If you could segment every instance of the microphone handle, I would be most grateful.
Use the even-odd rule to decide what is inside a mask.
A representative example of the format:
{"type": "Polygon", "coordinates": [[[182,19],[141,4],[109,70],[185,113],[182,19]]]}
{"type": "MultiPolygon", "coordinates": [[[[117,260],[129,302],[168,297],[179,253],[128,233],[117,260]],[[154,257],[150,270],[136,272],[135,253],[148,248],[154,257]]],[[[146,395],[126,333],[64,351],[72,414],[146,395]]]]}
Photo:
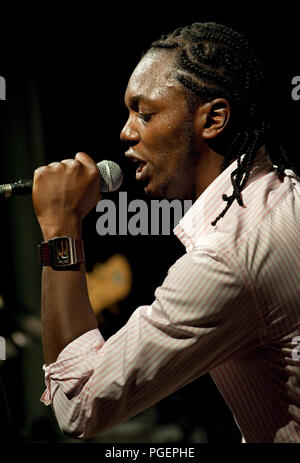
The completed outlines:
{"type": "Polygon", "coordinates": [[[0,197],[4,197],[7,198],[13,195],[18,195],[31,194],[32,192],[33,180],[29,179],[22,179],[20,180],[12,183],[0,185],[0,197]]]}

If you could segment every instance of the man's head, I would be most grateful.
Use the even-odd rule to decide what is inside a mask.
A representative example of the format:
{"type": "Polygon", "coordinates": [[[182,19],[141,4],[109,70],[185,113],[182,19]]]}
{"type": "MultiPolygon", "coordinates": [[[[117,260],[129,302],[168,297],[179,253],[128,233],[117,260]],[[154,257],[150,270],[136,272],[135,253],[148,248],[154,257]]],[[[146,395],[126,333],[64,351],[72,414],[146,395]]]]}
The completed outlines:
{"type": "Polygon", "coordinates": [[[223,215],[235,199],[243,206],[240,193],[247,180],[252,162],[259,147],[266,141],[267,125],[260,106],[263,86],[263,77],[262,66],[246,40],[238,33],[225,26],[213,23],[196,23],[177,30],[153,43],[138,65],[130,79],[125,96],[125,102],[130,112],[129,118],[121,134],[121,138],[130,142],[131,146],[128,155],[141,161],[137,174],[137,178],[144,181],[146,193],[168,197],[196,198],[233,160],[238,159],[238,166],[232,175],[233,195],[222,199],[228,202],[223,215]],[[242,163],[239,157],[245,154],[242,163]]]}
{"type": "MultiPolygon", "coordinates": [[[[188,92],[176,78],[175,55],[164,50],[150,50],[143,58],[134,71],[129,81],[125,96],[125,101],[130,113],[129,118],[122,132],[121,137],[131,143],[131,147],[127,152],[128,156],[140,163],[136,178],[144,183],[146,193],[155,196],[185,198],[193,199],[201,193],[213,179],[207,180],[207,169],[200,169],[201,165],[212,157],[210,151],[207,140],[215,137],[225,127],[228,120],[230,110],[227,101],[220,98],[191,108],[191,102],[188,92]]],[[[215,153],[219,172],[223,157],[215,153]]]]}

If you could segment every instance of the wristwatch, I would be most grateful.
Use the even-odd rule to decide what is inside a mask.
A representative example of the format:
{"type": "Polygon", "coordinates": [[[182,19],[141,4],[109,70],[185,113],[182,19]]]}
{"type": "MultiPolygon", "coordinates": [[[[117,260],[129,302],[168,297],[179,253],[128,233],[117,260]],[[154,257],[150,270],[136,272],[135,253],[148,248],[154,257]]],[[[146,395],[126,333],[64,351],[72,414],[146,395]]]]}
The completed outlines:
{"type": "Polygon", "coordinates": [[[38,245],[40,262],[41,266],[50,266],[56,270],[71,270],[77,268],[79,263],[85,262],[85,256],[83,244],[83,240],[65,236],[60,237],[55,237],[38,245]]]}

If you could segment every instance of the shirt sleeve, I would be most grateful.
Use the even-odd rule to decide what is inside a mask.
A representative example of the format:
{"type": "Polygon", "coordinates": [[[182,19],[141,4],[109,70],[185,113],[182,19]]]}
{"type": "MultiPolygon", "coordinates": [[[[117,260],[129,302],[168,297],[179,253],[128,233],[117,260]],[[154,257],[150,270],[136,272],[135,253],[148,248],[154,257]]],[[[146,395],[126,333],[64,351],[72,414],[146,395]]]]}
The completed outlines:
{"type": "Polygon", "coordinates": [[[68,345],[61,353],[55,363],[44,367],[47,388],[41,399],[46,404],[52,404],[57,420],[62,430],[73,437],[90,438],[142,411],[235,355],[239,355],[258,346],[259,340],[255,304],[240,272],[229,258],[218,255],[214,250],[199,248],[184,255],[170,269],[162,285],[156,290],[153,305],[142,306],[135,310],[125,326],[105,342],[98,329],[89,331],[68,345]]]}

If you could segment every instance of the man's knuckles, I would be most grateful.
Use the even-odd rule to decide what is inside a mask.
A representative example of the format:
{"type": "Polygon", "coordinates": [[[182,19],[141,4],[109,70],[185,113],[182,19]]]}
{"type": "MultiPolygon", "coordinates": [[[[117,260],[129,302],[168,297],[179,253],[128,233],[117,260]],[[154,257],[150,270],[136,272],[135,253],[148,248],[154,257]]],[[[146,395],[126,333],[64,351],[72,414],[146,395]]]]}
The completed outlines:
{"type": "Polygon", "coordinates": [[[67,185],[73,185],[74,181],[78,187],[85,188],[93,186],[100,190],[100,179],[101,181],[99,170],[97,166],[93,161],[86,164],[81,163],[78,159],[65,159],[60,162],[53,162],[48,165],[37,168],[34,172],[34,184],[33,189],[35,194],[42,187],[48,187],[62,189],[67,185]]]}

